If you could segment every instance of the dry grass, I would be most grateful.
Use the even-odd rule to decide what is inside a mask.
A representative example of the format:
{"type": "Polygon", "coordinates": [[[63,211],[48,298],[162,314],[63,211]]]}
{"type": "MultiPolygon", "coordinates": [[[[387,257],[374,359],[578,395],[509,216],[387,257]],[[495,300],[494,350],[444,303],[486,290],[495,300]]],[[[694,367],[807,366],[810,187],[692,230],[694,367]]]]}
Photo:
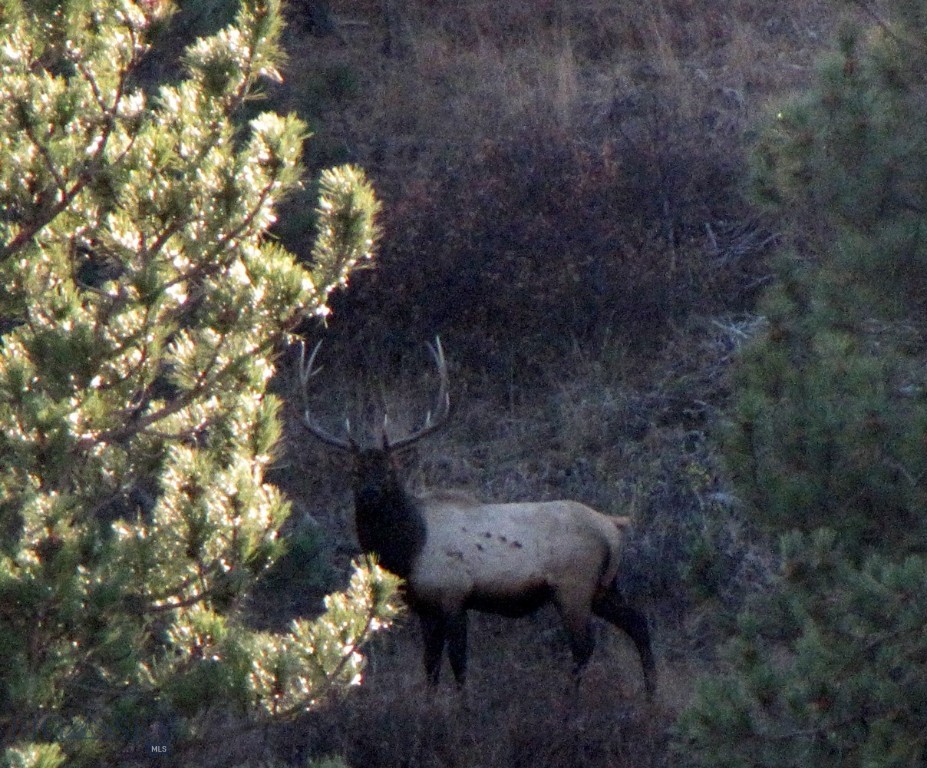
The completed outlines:
{"type": "MultiPolygon", "coordinates": [[[[403,3],[407,54],[400,60],[383,57],[384,24],[379,2],[331,2],[342,35],[320,39],[290,34],[291,58],[279,103],[308,115],[317,135],[309,147],[312,169],[345,159],[365,166],[385,203],[378,267],[354,278],[354,290],[338,298],[329,334],[369,348],[391,345],[390,356],[438,332],[452,342],[469,369],[482,362],[498,382],[530,369],[545,353],[615,335],[642,346],[654,346],[670,324],[683,322],[689,314],[747,309],[764,281],[766,246],[742,249],[743,243],[768,244],[768,233],[744,199],[746,133],[755,128],[769,102],[808,80],[812,58],[834,21],[823,3],[792,3],[774,8],[755,2],[580,2],[420,2],[403,3]]],[[[309,253],[304,200],[283,215],[280,235],[296,252],[309,253]]]]}
{"type": "MultiPolygon", "coordinates": [[[[673,764],[667,750],[670,725],[689,700],[697,675],[715,663],[714,644],[731,631],[731,620],[741,603],[772,576],[772,556],[731,498],[709,434],[728,395],[727,370],[737,343],[751,332],[746,322],[694,322],[671,337],[660,355],[648,359],[615,345],[575,350],[528,391],[501,392],[457,365],[450,349],[455,414],[447,429],[420,445],[405,467],[412,488],[458,487],[490,500],[576,498],[612,514],[630,514],[636,521],[620,574],[625,592],[645,608],[651,619],[661,683],[654,703],[645,702],[638,658],[628,639],[602,624],[598,645],[577,696],[570,691],[570,655],[553,609],[519,621],[473,614],[470,631],[470,680],[464,693],[456,692],[445,669],[445,684],[435,692],[424,686],[418,626],[411,616],[372,645],[364,687],[273,733],[264,749],[292,764],[327,755],[340,755],[350,766],[660,766],[673,764]]],[[[409,354],[393,379],[376,357],[350,369],[349,359],[328,359],[312,394],[317,414],[334,427],[344,412],[365,414],[369,424],[379,424],[385,409],[398,434],[416,423],[430,399],[434,380],[423,354],[409,354]],[[358,409],[354,403],[372,392],[373,397],[358,409]]],[[[315,527],[325,531],[334,573],[347,573],[347,561],[355,554],[346,461],[313,444],[292,425],[290,462],[279,478],[315,527]]],[[[265,614],[277,603],[281,621],[313,608],[333,582],[308,587],[282,580],[276,593],[261,598],[265,614]]]]}
{"type": "Polygon", "coordinates": [[[585,139],[595,127],[596,114],[643,88],[677,99],[691,115],[703,113],[706,95],[718,98],[724,122],[741,129],[773,98],[807,81],[811,61],[831,29],[834,14],[826,2],[794,2],[772,6],[750,1],[694,3],[689,0],[666,0],[649,4],[600,0],[577,2],[420,1],[403,4],[409,52],[401,62],[378,55],[386,33],[379,2],[331,2],[335,17],[341,21],[342,39],[295,38],[291,45],[289,105],[316,114],[301,98],[299,84],[313,79],[318,71],[342,64],[354,72],[359,84],[355,98],[343,104],[329,104],[315,122],[321,136],[349,144],[357,159],[384,182],[406,182],[418,172],[425,173],[449,155],[465,155],[484,140],[521,133],[527,128],[558,128],[585,139]]]}
{"type": "MultiPolygon", "coordinates": [[[[741,184],[747,139],[770,102],[809,81],[811,62],[837,20],[829,3],[665,0],[648,4],[623,0],[414,0],[404,5],[407,55],[401,62],[381,55],[384,28],[379,1],[331,0],[342,38],[312,39],[291,31],[287,87],[276,98],[310,117],[317,136],[311,164],[349,160],[367,167],[386,204],[380,268],[355,279],[355,294],[338,298],[316,404],[326,423],[379,423],[385,408],[397,433],[417,423],[433,385],[420,341],[441,330],[451,358],[455,409],[452,423],[407,460],[412,487],[462,487],[487,500],[575,498],[612,514],[630,514],[636,519],[621,574],[626,592],[644,605],[652,621],[661,685],[652,705],[642,698],[639,665],[625,638],[605,630],[577,696],[568,689],[569,654],[552,612],[517,621],[480,616],[471,623],[471,678],[466,692],[423,687],[417,626],[410,621],[375,642],[364,687],[269,735],[259,754],[292,766],[333,754],[352,766],[663,766],[673,764],[667,748],[671,723],[690,698],[695,678],[716,663],[714,644],[732,631],[732,619],[744,599],[771,579],[774,557],[731,493],[715,438],[729,393],[727,373],[737,345],[752,332],[750,322],[729,314],[747,308],[767,277],[763,261],[772,237],[743,200],[741,184]],[[450,275],[500,276],[459,305],[429,305],[431,294],[462,296],[459,282],[435,286],[438,260],[450,275]],[[589,299],[590,265],[604,265],[604,291],[589,299]],[[581,324],[593,316],[606,318],[586,335],[581,324]],[[524,265],[521,288],[512,278],[511,264],[524,265]],[[641,311],[650,290],[656,311],[641,311]]],[[[261,607],[269,624],[312,610],[355,555],[346,462],[313,445],[290,424],[290,456],[274,477],[297,502],[293,531],[309,531],[330,565],[330,578],[286,572],[261,607]]],[[[297,207],[285,237],[299,251],[303,220],[297,207]]]]}
{"type": "Polygon", "coordinates": [[[568,653],[557,644],[543,617],[533,622],[504,623],[490,620],[475,622],[473,642],[494,647],[476,653],[468,687],[460,693],[449,684],[432,691],[419,682],[417,660],[407,653],[395,653],[387,659],[375,658],[377,665],[363,688],[307,718],[296,734],[289,734],[308,754],[341,754],[349,765],[406,766],[664,766],[665,729],[674,715],[673,705],[660,700],[648,705],[640,693],[636,660],[622,648],[603,641],[577,693],[573,692],[567,673],[568,653]],[[416,672],[405,672],[407,663],[416,672]]]}

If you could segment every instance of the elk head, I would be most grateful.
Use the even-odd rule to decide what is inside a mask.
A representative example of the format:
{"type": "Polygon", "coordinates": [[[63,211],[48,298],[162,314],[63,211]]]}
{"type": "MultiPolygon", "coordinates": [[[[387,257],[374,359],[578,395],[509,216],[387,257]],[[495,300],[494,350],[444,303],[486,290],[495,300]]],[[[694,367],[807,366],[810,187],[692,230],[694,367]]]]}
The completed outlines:
{"type": "Polygon", "coordinates": [[[313,366],[320,344],[316,346],[306,360],[305,347],[301,347],[300,374],[300,388],[303,400],[302,423],[313,436],[325,445],[352,456],[352,485],[355,503],[355,524],[360,545],[364,551],[376,553],[384,567],[403,578],[408,575],[425,539],[425,522],[417,504],[404,488],[396,467],[395,455],[443,426],[450,410],[448,371],[440,339],[436,339],[435,345],[429,347],[438,369],[440,382],[435,407],[427,412],[422,426],[405,437],[391,442],[388,437],[384,420],[381,446],[362,448],[352,435],[350,422],[345,421],[345,438],[334,436],[319,425],[312,415],[308,395],[308,383],[316,371],[313,366]]]}

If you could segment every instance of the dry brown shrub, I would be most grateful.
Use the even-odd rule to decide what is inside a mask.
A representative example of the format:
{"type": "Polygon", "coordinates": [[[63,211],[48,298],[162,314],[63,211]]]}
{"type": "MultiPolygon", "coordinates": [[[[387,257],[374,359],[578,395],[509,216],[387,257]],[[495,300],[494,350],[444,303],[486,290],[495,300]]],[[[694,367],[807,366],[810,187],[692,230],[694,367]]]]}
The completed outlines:
{"type": "Polygon", "coordinates": [[[676,126],[687,120],[666,103],[655,101],[635,106],[641,116],[635,132],[589,145],[561,132],[528,133],[509,141],[486,141],[473,156],[426,181],[412,181],[389,204],[383,217],[384,237],[375,269],[356,275],[350,292],[336,297],[328,333],[371,348],[391,343],[399,350],[439,332],[454,346],[460,364],[473,369],[533,371],[570,346],[616,336],[642,346],[693,310],[749,300],[750,289],[763,269],[759,250],[733,257],[730,247],[736,232],[730,225],[740,204],[734,179],[740,171],[739,159],[712,145],[696,145],[676,126]]]}
{"type": "MultiPolygon", "coordinates": [[[[531,378],[569,345],[618,335],[646,347],[690,313],[748,308],[764,278],[769,236],[742,198],[746,136],[773,95],[802,82],[830,20],[822,2],[772,5],[750,2],[670,0],[644,4],[623,0],[535,1],[421,0],[398,5],[410,36],[403,60],[384,58],[381,45],[386,31],[380,2],[331,2],[334,15],[342,23],[340,39],[291,36],[288,84],[278,95],[282,104],[313,115],[319,164],[348,159],[365,165],[384,199],[384,235],[375,269],[354,279],[350,294],[339,298],[329,334],[371,347],[389,347],[388,358],[438,332],[453,342],[465,367],[479,366],[499,380],[524,372],[531,378]],[[321,92],[299,86],[318,81],[321,71],[324,108],[317,111],[306,99],[321,92]]],[[[282,235],[292,248],[307,251],[306,220],[298,210],[285,213],[282,235]]]]}

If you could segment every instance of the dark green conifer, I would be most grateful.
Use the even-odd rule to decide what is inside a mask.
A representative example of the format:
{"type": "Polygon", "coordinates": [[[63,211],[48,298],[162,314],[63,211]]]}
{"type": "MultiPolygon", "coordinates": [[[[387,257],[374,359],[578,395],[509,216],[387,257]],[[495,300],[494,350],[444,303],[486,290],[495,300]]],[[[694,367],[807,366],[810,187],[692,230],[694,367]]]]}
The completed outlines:
{"type": "Polygon", "coordinates": [[[891,545],[907,551],[924,549],[927,538],[927,452],[922,438],[927,430],[927,385],[922,372],[927,345],[927,101],[927,42],[923,22],[927,4],[909,0],[894,4],[894,17],[863,32],[849,29],[842,34],[839,47],[823,64],[815,89],[782,109],[755,151],[756,186],[761,198],[779,207],[794,234],[792,254],[782,259],[778,283],[765,299],[768,331],[749,349],[740,371],[740,389],[728,451],[741,486],[774,528],[810,530],[825,525],[848,534],[843,544],[852,550],[891,545]]]}
{"type": "Polygon", "coordinates": [[[755,154],[757,191],[790,225],[790,252],[781,259],[777,283],[763,302],[768,327],[743,355],[726,445],[739,488],[761,520],[782,535],[782,580],[775,594],[764,596],[740,617],[739,634],[725,650],[731,672],[705,684],[679,723],[677,747],[690,764],[704,766],[919,766],[927,761],[927,406],[927,1],[899,0],[890,4],[892,14],[863,30],[847,28],[809,93],[785,106],[763,135],[755,154]]]}

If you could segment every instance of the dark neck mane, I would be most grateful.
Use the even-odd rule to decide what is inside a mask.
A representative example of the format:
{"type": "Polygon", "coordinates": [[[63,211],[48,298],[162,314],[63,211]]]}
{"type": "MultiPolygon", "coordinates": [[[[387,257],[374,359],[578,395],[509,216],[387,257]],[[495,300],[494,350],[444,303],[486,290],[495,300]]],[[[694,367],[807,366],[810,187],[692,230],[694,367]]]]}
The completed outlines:
{"type": "Polygon", "coordinates": [[[405,579],[410,574],[415,560],[424,546],[426,534],[426,523],[414,499],[396,482],[380,489],[376,496],[355,494],[355,511],[358,540],[364,552],[377,555],[381,567],[405,579]]]}

